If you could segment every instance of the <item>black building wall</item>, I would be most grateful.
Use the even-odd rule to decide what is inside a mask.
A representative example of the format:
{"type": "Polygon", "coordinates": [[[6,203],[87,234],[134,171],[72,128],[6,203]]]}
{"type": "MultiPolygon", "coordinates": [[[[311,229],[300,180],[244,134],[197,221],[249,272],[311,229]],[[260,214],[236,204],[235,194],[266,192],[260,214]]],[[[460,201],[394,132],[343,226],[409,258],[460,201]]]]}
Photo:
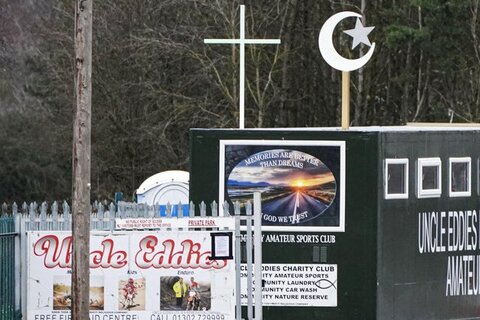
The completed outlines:
{"type": "MultiPolygon", "coordinates": [[[[468,210],[479,210],[478,183],[479,132],[472,130],[446,131],[380,132],[378,168],[378,185],[382,186],[384,179],[384,160],[388,158],[409,158],[409,198],[384,200],[383,187],[379,189],[378,222],[378,313],[378,319],[410,320],[415,319],[480,319],[480,299],[478,295],[458,295],[452,296],[447,293],[448,265],[449,257],[476,256],[479,250],[455,250],[448,253],[448,246],[444,252],[420,252],[419,239],[426,233],[421,219],[435,219],[444,213],[443,226],[434,223],[432,232],[426,237],[435,242],[439,233],[442,238],[442,245],[447,245],[449,211],[464,212],[468,210]],[[441,196],[436,198],[416,198],[417,169],[417,158],[430,158],[439,157],[442,163],[441,196]],[[449,157],[471,157],[471,197],[448,197],[449,157]]],[[[472,229],[468,234],[471,241],[475,235],[472,229]]],[[[473,284],[473,279],[463,279],[473,284]]],[[[457,230],[456,232],[463,233],[463,228],[457,230]]],[[[476,224],[478,238],[478,220],[476,224]]]]}
{"type": "MultiPolygon", "coordinates": [[[[225,139],[284,140],[303,140],[346,141],[345,232],[301,232],[301,234],[335,235],[335,244],[263,243],[263,263],[320,264],[337,264],[338,268],[337,297],[338,303],[336,307],[264,307],[264,319],[286,320],[309,319],[342,319],[346,320],[359,319],[371,320],[376,319],[377,281],[377,212],[379,183],[378,160],[378,132],[356,132],[292,130],[287,131],[275,130],[231,130],[193,129],[191,133],[190,197],[194,203],[218,201],[219,189],[219,140],[225,139]],[[313,253],[319,249],[328,254],[320,258],[313,253]]],[[[286,232],[264,232],[268,234],[286,234],[286,232]]]]}

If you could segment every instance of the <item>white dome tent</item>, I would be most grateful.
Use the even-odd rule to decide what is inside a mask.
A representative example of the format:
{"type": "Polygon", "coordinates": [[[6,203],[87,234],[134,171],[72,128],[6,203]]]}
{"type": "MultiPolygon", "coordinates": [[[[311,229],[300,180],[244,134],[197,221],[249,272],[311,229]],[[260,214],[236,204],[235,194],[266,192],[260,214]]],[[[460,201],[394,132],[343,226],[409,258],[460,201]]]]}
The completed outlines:
{"type": "Polygon", "coordinates": [[[160,215],[165,216],[167,203],[172,204],[172,216],[176,216],[178,213],[178,204],[181,202],[184,215],[188,215],[189,191],[189,172],[178,170],[170,170],[168,171],[160,172],[146,179],[136,191],[137,198],[137,202],[152,205],[160,205],[160,215]]]}

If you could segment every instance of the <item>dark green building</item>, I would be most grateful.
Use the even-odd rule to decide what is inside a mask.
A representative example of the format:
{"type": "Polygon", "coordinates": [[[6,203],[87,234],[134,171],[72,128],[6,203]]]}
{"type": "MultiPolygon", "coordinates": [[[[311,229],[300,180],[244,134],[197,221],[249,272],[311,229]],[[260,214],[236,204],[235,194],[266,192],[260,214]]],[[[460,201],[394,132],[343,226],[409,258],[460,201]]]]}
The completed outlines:
{"type": "Polygon", "coordinates": [[[254,191],[262,192],[263,254],[265,273],[276,280],[266,279],[264,290],[264,319],[368,319],[480,319],[480,238],[479,185],[480,127],[406,127],[353,128],[347,132],[332,128],[310,129],[192,129],[191,136],[190,198],[195,202],[227,201],[244,203],[254,191]]]}

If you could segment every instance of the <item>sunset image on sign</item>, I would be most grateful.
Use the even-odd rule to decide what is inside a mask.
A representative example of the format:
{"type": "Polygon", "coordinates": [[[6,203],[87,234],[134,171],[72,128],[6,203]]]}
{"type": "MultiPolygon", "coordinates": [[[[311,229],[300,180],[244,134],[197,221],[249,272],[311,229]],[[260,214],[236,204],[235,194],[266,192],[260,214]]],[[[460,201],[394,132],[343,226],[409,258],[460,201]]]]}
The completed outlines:
{"type": "Polygon", "coordinates": [[[263,225],[291,225],[304,223],[324,213],[335,199],[337,184],[334,176],[330,169],[320,160],[313,156],[300,151],[287,149],[273,149],[256,153],[244,159],[234,167],[227,180],[227,190],[228,196],[232,202],[238,201],[244,203],[249,200],[254,192],[261,192],[263,225]]]}

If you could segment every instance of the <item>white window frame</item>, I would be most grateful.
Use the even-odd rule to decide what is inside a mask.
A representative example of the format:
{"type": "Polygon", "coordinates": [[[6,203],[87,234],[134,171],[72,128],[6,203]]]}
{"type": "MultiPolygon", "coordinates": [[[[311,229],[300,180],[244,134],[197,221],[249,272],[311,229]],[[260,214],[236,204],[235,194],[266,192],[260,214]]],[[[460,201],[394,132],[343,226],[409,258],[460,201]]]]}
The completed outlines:
{"type": "Polygon", "coordinates": [[[477,158],[477,196],[479,196],[480,194],[480,158],[477,158]]]}
{"type": "Polygon", "coordinates": [[[408,177],[409,169],[409,158],[399,158],[397,159],[385,159],[384,176],[384,195],[385,199],[408,199],[409,195],[409,175],[408,177]],[[404,183],[405,183],[404,187],[405,193],[388,193],[389,180],[388,177],[388,169],[390,164],[404,164],[404,183]]]}
{"type": "Polygon", "coordinates": [[[449,159],[449,175],[448,179],[449,193],[449,197],[467,197],[471,196],[472,173],[471,168],[471,157],[452,157],[450,158],[449,159]],[[468,178],[467,185],[467,191],[453,191],[452,188],[452,165],[455,163],[467,163],[467,180],[468,178]]]}
{"type": "Polygon", "coordinates": [[[419,158],[417,161],[417,198],[431,198],[440,197],[442,192],[442,163],[440,158],[436,157],[432,158],[419,158]],[[438,174],[438,189],[422,189],[423,175],[423,168],[428,166],[436,166],[438,174]]]}
{"type": "Polygon", "coordinates": [[[476,180],[477,195],[480,195],[480,158],[477,158],[477,165],[476,169],[477,173],[476,175],[477,181],[476,180]]]}

